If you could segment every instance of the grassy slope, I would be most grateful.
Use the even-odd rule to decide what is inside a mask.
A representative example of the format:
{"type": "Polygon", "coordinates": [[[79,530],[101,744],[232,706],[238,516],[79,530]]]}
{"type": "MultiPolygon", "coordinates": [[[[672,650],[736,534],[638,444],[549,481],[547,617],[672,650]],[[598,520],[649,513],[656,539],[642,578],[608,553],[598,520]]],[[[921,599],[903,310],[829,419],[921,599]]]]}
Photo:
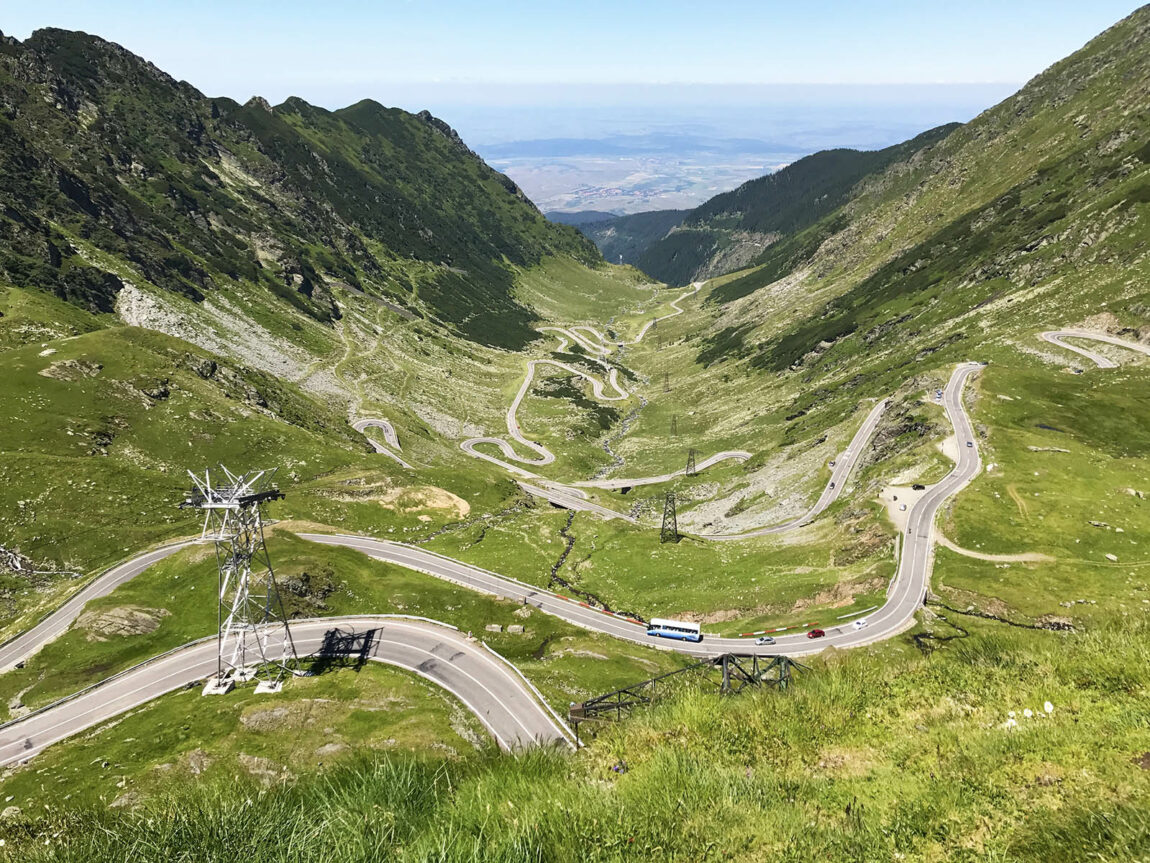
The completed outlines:
{"type": "MultiPolygon", "coordinates": [[[[652,655],[641,649],[612,644],[611,655],[600,660],[577,653],[611,641],[536,612],[524,615],[517,604],[485,596],[412,571],[375,561],[350,550],[315,545],[277,528],[269,545],[289,617],[398,613],[433,618],[482,635],[488,643],[532,676],[557,707],[599,691],[603,687],[641,677],[647,670],[676,666],[676,658],[652,655]],[[506,627],[520,622],[526,629],[525,634],[485,633],[484,626],[496,623],[506,627]]],[[[216,631],[216,565],[209,548],[195,547],[154,566],[108,596],[91,602],[85,610],[98,613],[130,606],[171,611],[151,633],[95,639],[91,627],[75,626],[28,661],[27,666],[0,676],[0,693],[6,701],[19,693],[19,702],[30,708],[41,706],[114,672],[216,631]]]]}
{"type": "Polygon", "coordinates": [[[814,240],[780,268],[769,266],[723,285],[714,298],[730,302],[724,319],[742,328],[724,355],[754,357],[752,362],[775,372],[797,366],[807,377],[840,377],[907,360],[923,350],[935,350],[934,362],[1005,332],[1082,318],[1106,308],[1144,320],[1135,310],[1144,306],[1140,276],[1145,270],[1147,157],[1143,145],[1145,118],[1140,112],[1148,76],[1145,47],[1150,13],[1141,10],[1076,53],[1052,67],[1012,97],[959,129],[930,151],[867,182],[855,200],[814,229],[814,240]],[[799,293],[803,303],[790,321],[769,322],[773,293],[799,293]],[[795,268],[796,277],[776,281],[795,268]]]}
{"type": "MultiPolygon", "coordinates": [[[[1138,767],[1150,737],[1139,718],[1147,686],[1145,624],[1126,631],[1107,629],[1072,639],[1051,632],[1035,635],[970,624],[968,636],[925,657],[898,645],[821,661],[786,694],[766,693],[721,701],[710,695],[689,697],[600,734],[594,746],[578,758],[467,759],[456,764],[389,757],[261,791],[252,780],[201,781],[156,799],[135,815],[71,806],[9,820],[1,828],[11,860],[117,859],[128,853],[140,860],[203,859],[225,852],[250,859],[365,860],[400,854],[409,860],[638,860],[658,854],[669,859],[1000,860],[1019,861],[1134,860],[1146,855],[1150,838],[1145,818],[1150,772],[1138,767]],[[1013,710],[1018,726],[1005,727],[1013,710]]],[[[42,782],[65,776],[66,765],[52,765],[42,782]]]]}
{"type": "MultiPolygon", "coordinates": [[[[704,276],[723,275],[764,257],[763,246],[800,233],[847,202],[855,186],[868,175],[879,173],[893,163],[903,162],[921,150],[931,148],[958,126],[953,123],[930,130],[905,142],[875,152],[840,149],[821,151],[803,158],[774,173],[750,181],[732,191],[715,196],[689,212],[675,225],[669,224],[642,249],[634,263],[646,272],[673,285],[685,285],[704,276]]],[[[624,219],[638,219],[643,217],[662,225],[656,214],[641,214],[624,219]]],[[[606,256],[603,238],[589,233],[606,256]]],[[[621,234],[629,226],[623,223],[618,229],[621,234]]]]}
{"type": "MultiPolygon", "coordinates": [[[[1150,733],[1142,719],[1150,678],[1146,676],[1148,590],[1136,550],[1120,552],[1122,590],[1111,579],[1104,589],[1090,564],[1118,539],[1138,542],[1150,534],[1142,500],[1112,486],[1129,482],[1131,464],[1144,462],[1141,422],[1129,402],[1149,372],[1139,366],[1075,376],[1019,356],[984,371],[970,406],[990,463],[1001,465],[977,479],[944,519],[944,529],[964,546],[1077,555],[1069,564],[1012,565],[1009,570],[939,551],[935,587],[943,602],[910,634],[888,644],[812,660],[812,668],[786,693],[719,700],[710,695],[683,698],[597,735],[595,746],[573,761],[547,758],[345,761],[321,780],[306,777],[270,791],[210,773],[185,789],[156,778],[155,763],[175,763],[193,744],[224,760],[237,751],[253,754],[252,735],[235,722],[254,709],[245,699],[219,714],[211,734],[182,739],[172,712],[186,695],[162,700],[141,715],[85,741],[63,745],[5,783],[25,803],[40,787],[67,777],[80,805],[23,815],[2,827],[12,859],[114,859],[133,841],[142,859],[166,859],[176,849],[201,858],[261,820],[286,826],[290,836],[306,828],[314,859],[364,859],[404,848],[404,859],[462,859],[481,850],[484,859],[636,859],[658,853],[684,859],[1139,860],[1150,843],[1145,802],[1150,798],[1150,733]],[[373,831],[349,826],[374,805],[395,810],[390,794],[421,800],[420,813],[373,831]],[[113,821],[86,802],[134,791],[149,799],[138,817],[113,821]],[[1048,465],[1062,453],[1034,452],[1028,446],[1068,446],[1098,472],[1068,477],[1048,465]],[[1030,520],[1002,514],[1002,483],[1026,483],[1030,520]],[[978,614],[1005,617],[1017,624],[1055,613],[1073,623],[1070,634],[994,622],[978,614]],[[112,759],[116,782],[80,768],[95,756],[112,759]],[[115,742],[143,733],[149,721],[151,744],[131,752],[115,742]],[[1077,528],[1091,517],[1125,529],[1077,528]],[[1069,611],[1062,598],[1087,599],[1069,611]]],[[[437,594],[455,591],[366,561],[352,591],[373,590],[409,611],[457,605],[478,609],[491,603],[465,592],[449,603],[437,594]],[[400,583],[421,585],[397,602],[400,583]]],[[[305,545],[283,536],[275,549],[285,577],[318,561],[295,556],[305,545]]],[[[340,674],[320,685],[369,700],[376,690],[346,683],[340,674]]],[[[153,604],[161,578],[129,587],[153,604]]],[[[268,742],[258,752],[282,764],[283,746],[268,742]]],[[[589,649],[612,653],[603,641],[589,649]]]]}
{"type": "MultiPolygon", "coordinates": [[[[459,781],[469,791],[411,821],[411,833],[389,834],[419,850],[446,846],[454,857],[477,845],[511,860],[537,853],[562,859],[564,847],[613,859],[632,847],[699,858],[710,840],[737,859],[795,852],[853,859],[913,858],[1075,859],[1093,850],[1117,860],[1146,854],[1146,776],[1132,761],[1150,747],[1139,712],[1145,703],[1145,575],[1136,551],[1150,529],[1141,499],[1123,490],[1144,469],[1144,370],[1071,376],[1062,370],[1073,358],[1035,342],[1033,330],[1110,307],[1118,324],[1139,325],[1143,161],[1127,139],[1108,152],[1112,120],[1133,88],[1122,89],[1099,62],[1062,67],[1079,85],[1058,110],[1099,117],[1085,151],[1119,159],[1130,170],[1108,178],[1105,158],[1074,162],[1076,139],[1062,133],[1051,80],[966,129],[1003,164],[1004,179],[973,171],[969,185],[949,181],[971,169],[969,138],[955,156],[876,181],[848,232],[822,249],[812,271],[725,306],[688,301],[689,313],[659,325],[659,336],[626,352],[649,404],[620,448],[637,474],[679,466],[689,433],[709,447],[743,445],[757,453],[748,468],[727,467],[676,488],[699,493],[688,512],[735,489],[760,469],[774,470],[771,489],[801,505],[823,480],[822,465],[852,434],[867,397],[895,393],[895,406],[849,497],[795,547],[767,539],[719,549],[643,547],[651,535],[577,516],[572,528],[578,542],[565,567],[615,604],[639,600],[701,612],[739,607],[732,623],[780,619],[799,594],[854,577],[888,556],[890,531],[869,498],[894,473],[935,479],[942,468],[935,446],[942,414],[923,397],[943,380],[952,359],[988,359],[972,410],[989,457],[1002,467],[977,480],[946,516],[945,529],[961,545],[986,551],[1047,551],[1057,563],[1005,567],[939,551],[935,586],[951,622],[927,621],[941,648],[927,660],[901,643],[836,660],[786,698],[746,707],[686,703],[602,738],[594,756],[575,767],[534,763],[511,780],[512,766],[469,763],[459,781]],[[987,194],[1003,202],[950,235],[938,261],[964,261],[978,235],[999,233],[1005,239],[977,261],[989,280],[942,280],[916,292],[887,294],[881,268],[937,231],[931,213],[985,204],[987,194]],[[843,339],[779,375],[765,370],[761,351],[851,286],[864,284],[860,321],[918,315],[915,325],[843,339]],[[1055,720],[1011,733],[998,728],[1007,712],[1048,699],[1056,704],[1055,720]],[[1051,615],[1070,618],[1079,631],[1070,636],[1007,626],[964,613],[971,610],[1027,624],[1051,615]],[[1057,466],[1060,454],[1027,450],[1029,445],[1071,447],[1077,463],[1098,468],[1094,478],[1057,466]],[[752,322],[709,362],[697,361],[709,338],[752,322]],[[1030,179],[1042,134],[1063,162],[1030,179]],[[621,754],[633,768],[627,776],[585,789],[621,754]],[[1064,221],[1054,239],[1020,255],[1013,245],[1064,221]],[[1042,198],[1069,189],[1066,215],[1035,227],[1056,203],[1042,198]],[[509,814],[490,831],[479,822],[494,795],[509,814]],[[786,583],[746,584],[775,565],[786,573],[786,583]],[[1069,184],[1077,169],[1105,180],[1088,191],[1069,184]],[[928,354],[958,329],[973,335],[928,354]],[[1020,107],[1024,134],[1002,124],[1020,107]],[[686,790],[672,799],[663,794],[670,776],[686,790]],[[661,372],[672,373],[672,393],[662,394],[661,372]],[[671,414],[680,421],[680,438],[668,433],[671,414]],[[1117,567],[1097,560],[1108,552],[1119,556],[1117,567]],[[1008,485],[1028,502],[1019,510],[1008,485]]],[[[528,579],[542,579],[557,556],[565,515],[543,509],[445,533],[433,547],[528,579]]],[[[421,529],[416,521],[378,522],[379,503],[340,500],[355,467],[301,490],[280,512],[300,516],[296,499],[320,507],[343,527],[421,529]]],[[[521,356],[506,356],[488,414],[499,415],[521,377],[521,356]]],[[[487,490],[487,504],[513,496],[505,478],[474,464],[474,484],[487,490]]],[[[1129,53],[1129,27],[1094,46],[1119,58],[1129,53]]],[[[597,318],[599,300],[585,319],[578,304],[556,305],[557,324],[597,318]]],[[[784,511],[775,495],[752,500],[751,515],[784,511]]],[[[407,788],[422,800],[431,779],[420,768],[407,788]]],[[[241,802],[221,792],[210,805],[225,814],[241,802]]],[[[162,831],[177,823],[169,818],[131,829],[162,831]]],[[[306,787],[281,798],[289,809],[309,793],[306,787]]],[[[615,322],[633,332],[641,315],[615,322]]]]}
{"type": "Polygon", "coordinates": [[[4,130],[0,190],[10,207],[0,221],[0,275],[23,287],[38,287],[94,310],[110,311],[119,288],[125,283],[200,300],[237,282],[259,288],[249,296],[252,305],[296,309],[320,322],[331,322],[342,314],[332,290],[342,284],[395,300],[481,344],[517,349],[531,340],[532,311],[513,300],[514,267],[531,267],[551,253],[594,263],[599,255],[573,228],[549,224],[506,177],[488,168],[442,121],[365,101],[333,113],[294,98],[273,109],[258,98],[241,107],[228,99],[209,99],[118,46],[85,34],[47,28],[23,41],[0,42],[0,86],[13,110],[0,121],[4,130]],[[425,278],[413,285],[404,266],[415,260],[426,265],[425,278]]]}
{"type": "MultiPolygon", "coordinates": [[[[427,490],[445,485],[476,511],[497,510],[515,496],[513,485],[497,473],[466,460],[473,469],[460,475],[451,462],[435,463],[438,453],[464,460],[453,445],[443,443],[396,416],[411,458],[432,461],[417,477],[408,476],[391,460],[370,452],[363,438],[348,427],[344,417],[280,380],[209,355],[177,339],[139,328],[103,327],[108,321],[77,311],[39,292],[0,291],[0,332],[11,347],[0,353],[0,397],[6,430],[0,452],[2,541],[44,569],[92,573],[157,542],[195,532],[199,524],[176,507],[188,482],[185,471],[220,463],[240,465],[266,464],[269,452],[290,497],[273,512],[356,530],[430,532],[460,517],[454,505],[438,505],[427,490]]],[[[4,633],[17,632],[76,585],[64,576],[34,578],[8,573],[1,588],[6,611],[4,633]]]]}

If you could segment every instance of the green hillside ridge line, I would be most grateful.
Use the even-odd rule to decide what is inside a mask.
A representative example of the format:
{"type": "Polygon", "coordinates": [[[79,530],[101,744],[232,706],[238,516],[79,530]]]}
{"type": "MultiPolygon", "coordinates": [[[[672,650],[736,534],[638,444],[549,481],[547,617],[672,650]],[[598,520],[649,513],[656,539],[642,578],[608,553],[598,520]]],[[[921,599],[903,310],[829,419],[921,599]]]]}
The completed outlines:
{"type": "MultiPolygon", "coordinates": [[[[741,332],[730,331],[716,356],[748,356],[772,371],[795,365],[820,342],[866,347],[869,353],[912,332],[938,331],[937,321],[972,309],[994,307],[1029,289],[1052,286],[1069,265],[1076,268],[1075,279],[1089,290],[1062,314],[1067,318],[1103,304],[1120,315],[1124,301],[1137,309],[1142,302],[1128,280],[1118,280],[1115,264],[1136,273],[1145,261],[1132,241],[1141,231],[1146,209],[1147,156],[1136,113],[1150,70],[1145,62],[1149,13],[1143,8],[1072,56],[1056,64],[1010,98],[953,132],[930,150],[863,182],[850,202],[815,225],[767,251],[764,265],[726,283],[712,296],[723,303],[743,298],[741,332]],[[795,271],[813,299],[808,319],[772,335],[770,349],[757,350],[759,320],[753,310],[757,293],[795,271]],[[1102,249],[1091,238],[1105,236],[1102,249]]],[[[1032,328],[1052,307],[1030,303],[1016,310],[1017,324],[1032,328]]]]}
{"type": "Polygon", "coordinates": [[[532,312],[513,299],[513,268],[536,265],[548,254],[568,255],[593,265],[601,258],[574,229],[549,224],[509,179],[485,166],[445,123],[427,113],[414,115],[367,100],[332,113],[293,97],[275,108],[256,98],[242,106],[229,99],[210,99],[118,46],[87,34],[41,29],[22,42],[0,36],[0,86],[11,109],[2,119],[0,196],[9,207],[0,222],[0,276],[20,286],[42,288],[94,311],[110,312],[124,277],[85,262],[68,236],[75,232],[137,273],[138,281],[200,301],[210,292],[238,280],[258,285],[268,301],[287,302],[323,322],[340,316],[331,286],[337,282],[426,311],[470,339],[516,349],[531,341],[532,312]],[[434,276],[419,284],[418,300],[396,265],[412,258],[435,266],[434,276]]]}
{"type": "Polygon", "coordinates": [[[691,210],[658,210],[618,216],[603,214],[606,218],[585,219],[575,222],[566,220],[563,213],[547,213],[551,220],[574,225],[595,244],[606,261],[638,266],[641,257],[652,245],[665,238],[671,231],[680,226],[691,210]]]}
{"type": "MultiPolygon", "coordinates": [[[[192,691],[158,699],[1,777],[0,860],[433,860],[996,860],[1042,863],[1144,859],[1150,852],[1150,735],[1143,717],[1150,676],[1147,462],[1150,456],[1150,364],[1150,330],[1150,7],[1143,7],[966,125],[940,130],[848,183],[874,154],[824,153],[721,197],[699,222],[664,213],[583,227],[629,258],[653,238],[669,267],[717,275],[654,328],[647,321],[677,294],[633,267],[606,266],[583,235],[545,221],[510,181],[483,165],[445,122],[364,101],[344,109],[209,98],[108,41],[55,29],[0,44],[0,549],[0,601],[0,639],[23,629],[131,551],[197,532],[176,510],[187,467],[279,464],[291,494],[270,506],[273,552],[292,614],[337,616],[365,612],[420,614],[484,632],[558,706],[681,667],[675,656],[579,629],[537,610],[298,537],[323,533],[388,538],[547,590],[553,577],[616,607],[687,619],[726,635],[853,618],[884,602],[906,486],[935,484],[951,469],[950,428],[935,396],[956,364],[986,362],[963,402],[983,471],[937,512],[937,533],[978,558],[934,547],[930,590],[905,634],[857,650],[825,651],[788,692],[719,699],[689,692],[619,724],[584,729],[590,746],[579,756],[498,758],[483,750],[460,707],[407,676],[336,670],[279,702],[211,701],[192,691]],[[661,543],[649,527],[558,510],[526,494],[502,466],[468,456],[459,442],[500,433],[516,391],[526,392],[516,416],[568,476],[681,473],[688,448],[749,453],[692,477],[669,477],[684,533],[730,531],[798,516],[828,485],[829,463],[857,430],[860,405],[887,401],[844,494],[802,531],[723,543],[661,543]],[[350,420],[386,417],[411,471],[375,451],[350,420]],[[578,377],[611,378],[641,411],[614,410],[578,377]],[[535,360],[544,364],[526,387],[523,364],[535,360]],[[1021,550],[1047,560],[1006,560],[1021,550]]],[[[91,617],[0,680],[0,716],[38,705],[215,629],[216,562],[187,551],[91,603],[91,617]],[[155,629],[106,639],[91,620],[143,614],[155,629]]],[[[661,515],[662,495],[591,487],[583,500],[649,524],[661,515]]]]}
{"type": "MultiPolygon", "coordinates": [[[[650,233],[665,225],[663,233],[639,252],[633,262],[646,273],[675,286],[698,279],[720,275],[762,261],[767,249],[780,240],[797,235],[846,203],[859,182],[936,145],[959,126],[956,122],[934,128],[902,143],[872,152],[841,148],[816,152],[765,176],[746,182],[733,191],[715,196],[676,220],[669,211],[624,217],[610,224],[620,233],[642,231],[650,233]]],[[[609,261],[606,242],[610,238],[600,224],[579,227],[594,240],[609,261]]]]}

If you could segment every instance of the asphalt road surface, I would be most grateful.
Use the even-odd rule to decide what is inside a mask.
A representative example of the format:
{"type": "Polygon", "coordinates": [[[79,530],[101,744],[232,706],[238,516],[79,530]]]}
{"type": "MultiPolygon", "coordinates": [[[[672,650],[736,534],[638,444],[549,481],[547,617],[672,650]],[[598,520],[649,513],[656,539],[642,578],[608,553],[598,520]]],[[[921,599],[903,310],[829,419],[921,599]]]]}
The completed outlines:
{"type": "Polygon", "coordinates": [[[146,553],[112,568],[93,580],[36,625],[0,646],[0,672],[7,671],[33,654],[46,644],[63,634],[80,614],[88,601],[107,595],[153,564],[194,543],[187,541],[170,544],[146,553]]]}
{"type": "MultiPolygon", "coordinates": [[[[570,745],[569,733],[537,699],[515,669],[479,645],[447,626],[412,620],[363,616],[293,622],[291,629],[297,652],[302,656],[317,651],[330,631],[343,635],[371,633],[368,659],[406,669],[448,690],[478,717],[504,751],[540,745],[570,745]]],[[[30,759],[51,744],[100,723],[159,696],[202,681],[216,674],[217,641],[210,639],[186,646],[107,680],[45,710],[0,726],[0,767],[30,759]]]]}
{"type": "MultiPolygon", "coordinates": [[[[912,506],[903,535],[901,560],[882,607],[869,615],[865,628],[850,623],[827,629],[825,638],[808,639],[804,633],[778,636],[774,645],[757,647],[750,638],[706,638],[700,645],[649,638],[640,623],[420,548],[368,537],[301,533],[304,539],[357,549],[373,557],[438,577],[476,590],[531,605],[574,624],[627,640],[701,656],[730,652],[801,656],[832,647],[855,647],[890,638],[910,626],[927,593],[933,561],[934,519],[943,503],[972,480],[982,468],[977,443],[963,404],[964,385],[982,365],[966,362],[955,369],[944,392],[943,404],[958,443],[958,460],[952,471],[912,506]]],[[[439,625],[356,616],[293,623],[293,635],[301,654],[315,649],[333,626],[347,631],[380,630],[384,635],[373,649],[373,659],[408,668],[454,692],[482,720],[503,748],[568,739],[562,727],[532,695],[513,668],[482,652],[484,648],[439,625]]],[[[216,644],[211,640],[182,648],[94,686],[76,696],[0,728],[0,765],[28,759],[46,746],[162,694],[213,674],[216,644]]],[[[89,599],[105,595],[147,567],[189,544],[181,543],[152,551],[114,568],[92,582],[34,628],[0,647],[0,668],[8,668],[66,630],[89,599]]],[[[880,415],[884,403],[877,404],[837,465],[837,492],[870,436],[862,434],[880,415]]],[[[1048,341],[1083,353],[1053,337],[1095,338],[1150,354],[1150,348],[1082,331],[1050,331],[1048,341]]],[[[831,501],[822,497],[798,522],[811,518],[831,501]]],[[[1092,360],[1104,368],[1113,364],[1100,355],[1092,360]]]]}
{"type": "Polygon", "coordinates": [[[1075,329],[1047,331],[1040,334],[1041,339],[1078,354],[1092,361],[1100,368],[1117,368],[1117,363],[1098,353],[1066,342],[1066,338],[1086,339],[1103,342],[1150,355],[1150,347],[1139,343],[1127,341],[1107,334],[1075,329]]]}
{"type": "Polygon", "coordinates": [[[819,497],[809,510],[797,518],[785,523],[736,534],[702,534],[700,538],[722,541],[736,540],[790,531],[809,523],[835,501],[844,490],[847,480],[865,451],[888,404],[885,398],[873,407],[845,450],[835,460],[831,476],[819,497]]]}
{"type": "Polygon", "coordinates": [[[368,418],[355,421],[351,427],[363,434],[376,452],[388,456],[405,468],[410,469],[415,469],[395,451],[401,451],[397,432],[392,424],[388,420],[380,418],[368,418]],[[379,428],[391,449],[381,444],[366,433],[368,428],[379,428]]]}
{"type": "MultiPolygon", "coordinates": [[[[781,524],[733,534],[699,534],[697,538],[718,541],[730,541],[786,532],[806,525],[820,514],[843,493],[847,480],[865,451],[889,402],[882,400],[873,407],[845,450],[837,458],[830,478],[816,502],[801,516],[781,524]]],[[[592,512],[605,518],[615,518],[638,523],[632,516],[589,501],[579,489],[588,487],[603,488],[620,488],[664,482],[684,472],[677,472],[656,477],[579,482],[565,485],[534,477],[539,484],[518,483],[525,491],[567,509],[592,512]]],[[[746,460],[751,454],[739,451],[720,452],[698,463],[699,471],[722,459],[746,460]]]]}
{"type": "Polygon", "coordinates": [[[549,485],[533,485],[519,480],[519,486],[526,492],[531,495],[542,498],[557,506],[570,510],[590,512],[606,519],[617,519],[629,522],[633,524],[638,524],[638,520],[629,514],[625,513],[602,506],[591,501],[584,494],[579,494],[577,489],[572,489],[553,484],[549,485]]]}
{"type": "MultiPolygon", "coordinates": [[[[978,473],[978,450],[960,445],[960,460],[955,469],[916,504],[908,522],[899,570],[882,608],[870,615],[868,627],[857,631],[850,625],[828,630],[825,638],[811,641],[803,633],[779,636],[774,645],[758,647],[751,638],[708,638],[697,644],[649,638],[642,623],[590,607],[586,604],[414,546],[363,536],[300,533],[301,539],[355,549],[377,559],[422,572],[488,594],[529,605],[576,625],[640,644],[654,645],[699,657],[731,652],[802,656],[833,646],[852,647],[891,637],[911,623],[929,582],[933,518],[942,502],[978,473]]],[[[482,652],[484,648],[439,625],[352,617],[293,623],[293,637],[301,655],[314,651],[331,628],[347,631],[384,627],[388,638],[378,638],[372,658],[415,671],[454,693],[482,720],[502,747],[509,749],[535,742],[553,742],[564,736],[562,728],[530,694],[522,679],[510,668],[482,652]]],[[[187,646],[106,681],[37,713],[0,727],[0,765],[24,761],[51,744],[157,697],[214,674],[217,646],[210,640],[187,646]]],[[[152,564],[189,543],[158,549],[107,572],[39,625],[5,647],[9,658],[27,655],[68,628],[88,598],[104,595],[152,564]]],[[[970,423],[962,408],[961,393],[967,378],[980,366],[968,363],[955,371],[943,397],[960,442],[970,438],[970,423]]]]}
{"type": "MultiPolygon", "coordinates": [[[[519,465],[538,467],[553,463],[556,457],[550,450],[524,435],[517,419],[517,412],[533,381],[538,365],[551,365],[583,378],[590,383],[595,397],[602,401],[623,400],[631,396],[619,382],[617,368],[604,363],[599,357],[607,356],[613,349],[609,339],[593,327],[580,325],[569,328],[543,327],[539,330],[558,333],[561,341],[555,350],[563,352],[572,341],[594,356],[589,357],[607,372],[607,384],[615,391],[609,396],[602,381],[564,362],[549,359],[528,361],[526,375],[506,414],[508,436],[535,454],[531,457],[521,457],[505,439],[487,436],[469,438],[459,446],[470,455],[493,463],[523,478],[538,480],[545,479],[519,465]],[[478,445],[492,445],[500,450],[501,458],[477,449],[478,445]]],[[[686,469],[652,477],[577,482],[570,485],[613,489],[660,483],[684,473],[686,469]]],[[[699,291],[703,283],[697,282],[670,304],[675,311],[649,321],[630,344],[638,344],[651,327],[659,321],[674,317],[684,312],[677,303],[699,291]]],[[[747,460],[752,454],[742,451],[724,451],[698,462],[697,469],[702,470],[724,459],[747,460]]],[[[549,481],[548,486],[559,491],[557,496],[546,496],[553,502],[559,503],[558,496],[570,495],[569,487],[549,481]]],[[[612,518],[626,517],[606,509],[612,518]]]]}
{"type": "MultiPolygon", "coordinates": [[[[959,460],[953,470],[913,505],[904,534],[899,566],[882,607],[867,616],[868,624],[857,630],[852,623],[826,630],[825,638],[808,639],[805,632],[778,636],[774,645],[755,646],[753,638],[728,638],[708,637],[696,644],[647,637],[645,627],[636,621],[599,610],[569,598],[417,547],[372,538],[346,535],[300,534],[306,540],[352,548],[375,558],[429,574],[475,590],[530,605],[576,625],[637,643],[653,644],[700,657],[732,652],[799,656],[818,652],[828,647],[855,647],[888,638],[908,628],[926,596],[932,566],[933,522],[940,505],[978,474],[980,461],[970,422],[961,402],[966,381],[982,365],[969,362],[956,368],[944,392],[944,406],[959,441],[959,460]]],[[[872,411],[867,422],[876,421],[883,406],[881,402],[872,411]]],[[[852,454],[856,461],[863,445],[856,434],[859,449],[852,454]]]]}

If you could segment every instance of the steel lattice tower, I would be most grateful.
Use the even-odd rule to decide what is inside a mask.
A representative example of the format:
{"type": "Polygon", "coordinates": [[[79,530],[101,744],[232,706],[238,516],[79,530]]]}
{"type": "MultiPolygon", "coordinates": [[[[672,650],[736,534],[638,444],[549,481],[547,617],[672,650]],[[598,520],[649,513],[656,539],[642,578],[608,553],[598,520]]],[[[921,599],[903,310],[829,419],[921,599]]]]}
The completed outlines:
{"type": "Polygon", "coordinates": [[[692,477],[697,475],[696,461],[697,451],[696,449],[690,448],[688,454],[685,472],[686,476],[692,477]]]}
{"type": "Polygon", "coordinates": [[[237,476],[221,466],[224,482],[213,484],[213,475],[206,470],[202,478],[188,471],[195,486],[180,507],[204,510],[202,541],[211,541],[215,545],[219,575],[218,616],[218,665],[214,691],[226,691],[235,683],[256,678],[264,689],[277,690],[296,657],[295,647],[289,630],[264,537],[261,508],[264,502],[284,497],[272,483],[275,470],[258,470],[237,476]]]}
{"type": "Polygon", "coordinates": [[[661,543],[672,542],[679,542],[680,536],[677,528],[676,505],[675,496],[673,492],[669,492],[665,495],[663,519],[661,528],[660,539],[661,543]]]}

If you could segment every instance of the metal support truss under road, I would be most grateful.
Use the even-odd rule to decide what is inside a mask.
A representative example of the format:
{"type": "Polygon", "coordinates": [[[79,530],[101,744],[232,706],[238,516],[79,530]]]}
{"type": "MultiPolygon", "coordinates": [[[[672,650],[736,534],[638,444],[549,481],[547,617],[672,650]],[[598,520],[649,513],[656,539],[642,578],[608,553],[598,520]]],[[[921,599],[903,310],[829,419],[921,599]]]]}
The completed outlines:
{"type": "Polygon", "coordinates": [[[791,681],[794,670],[809,670],[789,657],[726,653],[596,697],[580,703],[572,703],[569,708],[569,720],[574,724],[577,735],[580,722],[620,719],[634,707],[648,705],[658,699],[681,689],[684,684],[693,683],[711,684],[721,694],[737,694],[746,688],[772,687],[785,690],[791,681]]]}

